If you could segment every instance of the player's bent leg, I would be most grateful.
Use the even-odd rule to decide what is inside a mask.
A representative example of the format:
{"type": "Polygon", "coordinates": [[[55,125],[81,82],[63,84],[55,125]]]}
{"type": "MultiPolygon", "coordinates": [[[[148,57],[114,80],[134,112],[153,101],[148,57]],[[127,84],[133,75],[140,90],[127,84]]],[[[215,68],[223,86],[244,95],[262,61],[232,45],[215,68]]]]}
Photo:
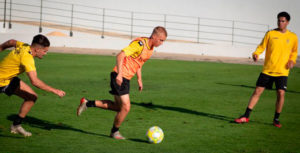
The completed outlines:
{"type": "Polygon", "coordinates": [[[17,134],[21,134],[25,136],[31,136],[32,134],[24,129],[23,129],[21,125],[22,121],[26,116],[27,114],[31,109],[37,99],[37,94],[31,89],[32,88],[22,81],[20,81],[20,87],[15,90],[14,94],[24,99],[23,105],[22,103],[18,116],[14,121],[12,126],[11,124],[11,133],[17,134]]]}
{"type": "Polygon", "coordinates": [[[112,110],[113,111],[118,111],[116,112],[120,111],[120,107],[117,102],[114,102],[110,100],[89,100],[83,97],[82,99],[81,97],[80,103],[77,109],[77,116],[80,116],[82,112],[86,110],[89,107],[98,107],[104,109],[112,110]]]}

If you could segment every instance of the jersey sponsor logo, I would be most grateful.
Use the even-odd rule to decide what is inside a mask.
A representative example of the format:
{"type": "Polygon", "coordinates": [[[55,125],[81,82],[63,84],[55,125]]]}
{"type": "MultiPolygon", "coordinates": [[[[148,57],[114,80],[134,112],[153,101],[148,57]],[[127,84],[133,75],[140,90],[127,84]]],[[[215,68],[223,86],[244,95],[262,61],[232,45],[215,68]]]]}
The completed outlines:
{"type": "Polygon", "coordinates": [[[137,43],[141,46],[143,46],[143,42],[141,41],[140,41],[137,43]]]}
{"type": "Polygon", "coordinates": [[[280,39],[278,37],[274,37],[271,39],[280,39]]]}
{"type": "Polygon", "coordinates": [[[289,39],[286,40],[287,44],[291,41],[289,39]]]}

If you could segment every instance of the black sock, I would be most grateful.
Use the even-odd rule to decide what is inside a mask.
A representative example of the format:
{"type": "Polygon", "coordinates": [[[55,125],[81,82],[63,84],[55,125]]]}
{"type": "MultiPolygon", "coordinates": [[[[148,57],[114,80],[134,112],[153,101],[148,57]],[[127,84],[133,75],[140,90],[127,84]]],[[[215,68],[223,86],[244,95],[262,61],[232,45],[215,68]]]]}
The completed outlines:
{"type": "Polygon", "coordinates": [[[280,113],[275,112],[274,119],[275,121],[279,121],[279,119],[280,113]]]}
{"type": "Polygon", "coordinates": [[[87,107],[96,107],[95,102],[95,100],[88,100],[88,102],[86,104],[87,107]]]}
{"type": "Polygon", "coordinates": [[[115,133],[115,132],[119,131],[119,128],[118,128],[114,126],[113,126],[111,130],[111,133],[115,133]]]}
{"type": "Polygon", "coordinates": [[[13,120],[13,124],[14,126],[19,125],[21,124],[24,118],[23,118],[18,115],[14,121],[13,120]]]}
{"type": "Polygon", "coordinates": [[[251,109],[247,107],[247,108],[244,115],[243,116],[247,118],[249,118],[250,114],[252,110],[253,109],[251,109]]]}

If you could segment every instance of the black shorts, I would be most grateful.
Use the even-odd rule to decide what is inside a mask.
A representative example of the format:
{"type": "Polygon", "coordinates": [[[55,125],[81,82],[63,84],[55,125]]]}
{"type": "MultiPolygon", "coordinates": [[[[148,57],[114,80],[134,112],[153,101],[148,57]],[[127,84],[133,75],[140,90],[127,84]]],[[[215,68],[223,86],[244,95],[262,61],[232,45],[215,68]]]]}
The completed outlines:
{"type": "Polygon", "coordinates": [[[20,83],[20,79],[18,77],[14,77],[11,81],[9,85],[2,87],[0,87],[0,93],[4,93],[9,96],[11,96],[15,92],[18,87],[19,89],[20,83]]]}
{"type": "Polygon", "coordinates": [[[110,84],[111,88],[111,91],[109,91],[110,94],[115,95],[121,96],[122,95],[129,94],[130,84],[130,80],[129,80],[125,78],[123,78],[123,81],[120,87],[116,82],[116,78],[118,74],[115,72],[111,72],[110,77],[111,75],[111,80],[110,84]]]}
{"type": "Polygon", "coordinates": [[[281,89],[286,91],[287,87],[287,81],[288,77],[286,76],[281,76],[275,77],[267,75],[263,73],[261,73],[257,81],[256,86],[264,87],[268,89],[272,89],[273,85],[273,82],[275,82],[275,85],[277,90],[281,89]]]}

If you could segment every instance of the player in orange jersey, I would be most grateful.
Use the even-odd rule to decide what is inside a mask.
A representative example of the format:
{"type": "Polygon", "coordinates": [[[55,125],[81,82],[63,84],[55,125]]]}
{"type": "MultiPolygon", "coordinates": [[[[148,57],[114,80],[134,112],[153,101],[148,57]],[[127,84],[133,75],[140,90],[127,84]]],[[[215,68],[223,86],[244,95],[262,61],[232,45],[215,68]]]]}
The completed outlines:
{"type": "Polygon", "coordinates": [[[130,43],[130,45],[123,49],[116,57],[117,62],[116,65],[111,73],[111,80],[110,84],[111,88],[110,94],[114,95],[114,101],[108,100],[89,100],[83,97],[80,101],[80,104],[77,109],[77,113],[78,117],[88,107],[98,107],[104,109],[112,110],[117,112],[113,125],[110,136],[116,139],[126,139],[120,134],[119,129],[122,123],[130,110],[130,98],[129,94],[130,80],[136,73],[140,92],[143,90],[142,75],[141,71],[143,65],[151,56],[153,52],[154,47],[157,47],[163,44],[167,36],[167,32],[165,28],[159,26],[155,27],[150,37],[150,38],[143,37],[137,38],[130,43]]]}

